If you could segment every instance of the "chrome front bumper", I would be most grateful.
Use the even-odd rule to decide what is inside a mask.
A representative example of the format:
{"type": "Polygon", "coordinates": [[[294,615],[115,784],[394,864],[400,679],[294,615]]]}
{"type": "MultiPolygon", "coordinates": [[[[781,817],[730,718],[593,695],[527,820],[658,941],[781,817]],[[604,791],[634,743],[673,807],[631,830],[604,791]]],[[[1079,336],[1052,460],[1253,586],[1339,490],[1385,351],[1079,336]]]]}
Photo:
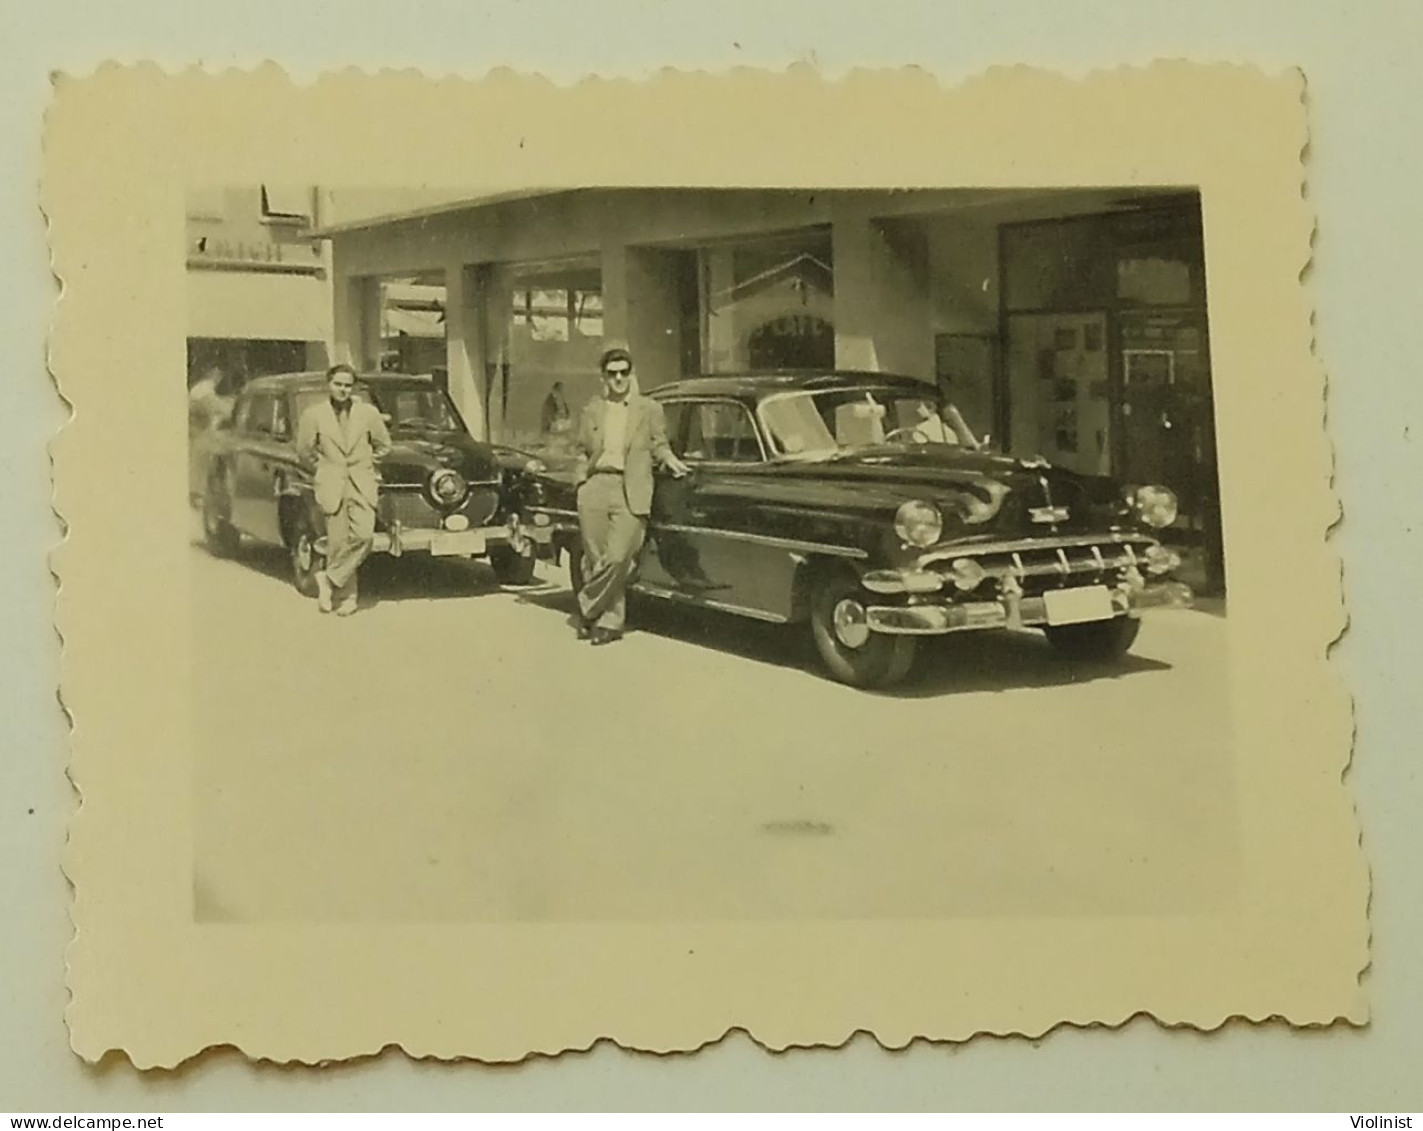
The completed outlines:
{"type": "MultiPolygon", "coordinates": [[[[387,529],[376,532],[372,542],[372,552],[388,554],[397,557],[407,553],[427,553],[433,556],[478,557],[486,555],[491,547],[507,545],[524,554],[536,546],[552,544],[554,533],[552,526],[515,522],[510,524],[479,527],[456,531],[425,527],[413,528],[394,523],[387,529]]],[[[316,541],[316,550],[324,555],[327,551],[326,538],[322,537],[316,541]]]]}
{"type": "MultiPolygon", "coordinates": [[[[905,605],[870,605],[866,610],[868,625],[872,631],[893,635],[939,635],[960,631],[1041,626],[1050,624],[1045,597],[1026,596],[1010,591],[992,600],[928,601],[920,599],[905,605]]],[[[1182,582],[1160,581],[1134,585],[1129,583],[1108,589],[1113,616],[1134,616],[1149,610],[1190,608],[1194,599],[1191,589],[1182,582]]]]}

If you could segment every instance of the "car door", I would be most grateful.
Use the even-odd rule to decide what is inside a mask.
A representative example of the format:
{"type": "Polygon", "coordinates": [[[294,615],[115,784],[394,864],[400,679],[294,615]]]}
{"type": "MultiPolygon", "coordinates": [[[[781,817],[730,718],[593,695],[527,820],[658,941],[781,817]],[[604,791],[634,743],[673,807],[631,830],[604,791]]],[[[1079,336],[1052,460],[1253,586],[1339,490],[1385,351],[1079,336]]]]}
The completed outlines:
{"type": "Polygon", "coordinates": [[[244,533],[261,541],[275,544],[281,541],[278,517],[277,477],[282,466],[281,444],[276,435],[278,396],[268,393],[257,393],[243,407],[243,414],[237,423],[239,435],[232,458],[233,496],[232,523],[244,533]]]}
{"type": "Polygon", "coordinates": [[[679,456],[693,469],[685,479],[660,478],[654,502],[653,529],[647,556],[657,560],[644,574],[649,580],[659,575],[680,595],[703,604],[778,619],[784,614],[795,564],[784,545],[758,532],[759,506],[768,486],[765,450],[749,408],[735,399],[689,399],[679,405],[679,456]]]}

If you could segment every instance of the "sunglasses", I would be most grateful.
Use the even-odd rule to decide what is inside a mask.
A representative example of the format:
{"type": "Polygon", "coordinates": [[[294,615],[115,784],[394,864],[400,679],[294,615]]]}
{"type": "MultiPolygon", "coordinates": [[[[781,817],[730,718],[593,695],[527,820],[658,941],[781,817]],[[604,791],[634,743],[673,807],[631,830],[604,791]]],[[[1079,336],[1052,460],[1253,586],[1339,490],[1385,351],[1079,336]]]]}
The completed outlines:
{"type": "Polygon", "coordinates": [[[617,367],[609,367],[604,370],[605,375],[612,377],[625,376],[629,376],[632,370],[630,366],[619,366],[617,367]]]}

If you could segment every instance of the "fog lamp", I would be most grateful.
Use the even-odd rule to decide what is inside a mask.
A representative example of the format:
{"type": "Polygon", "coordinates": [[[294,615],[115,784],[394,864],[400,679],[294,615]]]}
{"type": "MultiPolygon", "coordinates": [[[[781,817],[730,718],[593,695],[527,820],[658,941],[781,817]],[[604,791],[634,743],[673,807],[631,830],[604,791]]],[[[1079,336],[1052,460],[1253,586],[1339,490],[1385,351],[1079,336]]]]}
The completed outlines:
{"type": "Polygon", "coordinates": [[[533,514],[532,521],[535,526],[546,527],[551,524],[551,517],[546,513],[538,512],[533,514]]]}
{"type": "Polygon", "coordinates": [[[1176,520],[1178,513],[1178,502],[1174,493],[1165,487],[1157,486],[1144,486],[1137,489],[1133,496],[1132,504],[1140,520],[1147,525],[1159,529],[1170,525],[1176,520]]]}
{"type": "Polygon", "coordinates": [[[895,529],[904,543],[919,547],[927,547],[938,541],[942,531],[942,519],[935,505],[921,500],[914,500],[900,505],[895,518],[895,529]]]}
{"type": "Polygon", "coordinates": [[[952,579],[956,588],[962,592],[969,592],[977,588],[984,580],[986,572],[977,560],[970,558],[958,558],[953,561],[951,567],[952,579]]]}
{"type": "Polygon", "coordinates": [[[460,514],[453,514],[445,517],[443,524],[444,529],[451,532],[460,532],[468,529],[470,525],[470,521],[467,516],[460,514]]]}

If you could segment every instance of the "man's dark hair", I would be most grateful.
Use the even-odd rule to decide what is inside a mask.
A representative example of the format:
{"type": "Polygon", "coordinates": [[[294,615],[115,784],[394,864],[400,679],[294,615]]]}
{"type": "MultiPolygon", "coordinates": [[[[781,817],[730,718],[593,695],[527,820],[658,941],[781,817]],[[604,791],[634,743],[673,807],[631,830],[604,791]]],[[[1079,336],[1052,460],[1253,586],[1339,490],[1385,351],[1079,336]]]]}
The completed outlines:
{"type": "Polygon", "coordinates": [[[633,360],[628,349],[621,346],[614,346],[604,351],[600,357],[599,366],[600,370],[604,370],[612,363],[616,361],[624,361],[631,365],[633,360]]]}
{"type": "Polygon", "coordinates": [[[339,373],[343,372],[349,374],[353,379],[357,379],[358,375],[354,367],[348,363],[342,362],[330,366],[326,372],[325,379],[328,384],[339,373]]]}

